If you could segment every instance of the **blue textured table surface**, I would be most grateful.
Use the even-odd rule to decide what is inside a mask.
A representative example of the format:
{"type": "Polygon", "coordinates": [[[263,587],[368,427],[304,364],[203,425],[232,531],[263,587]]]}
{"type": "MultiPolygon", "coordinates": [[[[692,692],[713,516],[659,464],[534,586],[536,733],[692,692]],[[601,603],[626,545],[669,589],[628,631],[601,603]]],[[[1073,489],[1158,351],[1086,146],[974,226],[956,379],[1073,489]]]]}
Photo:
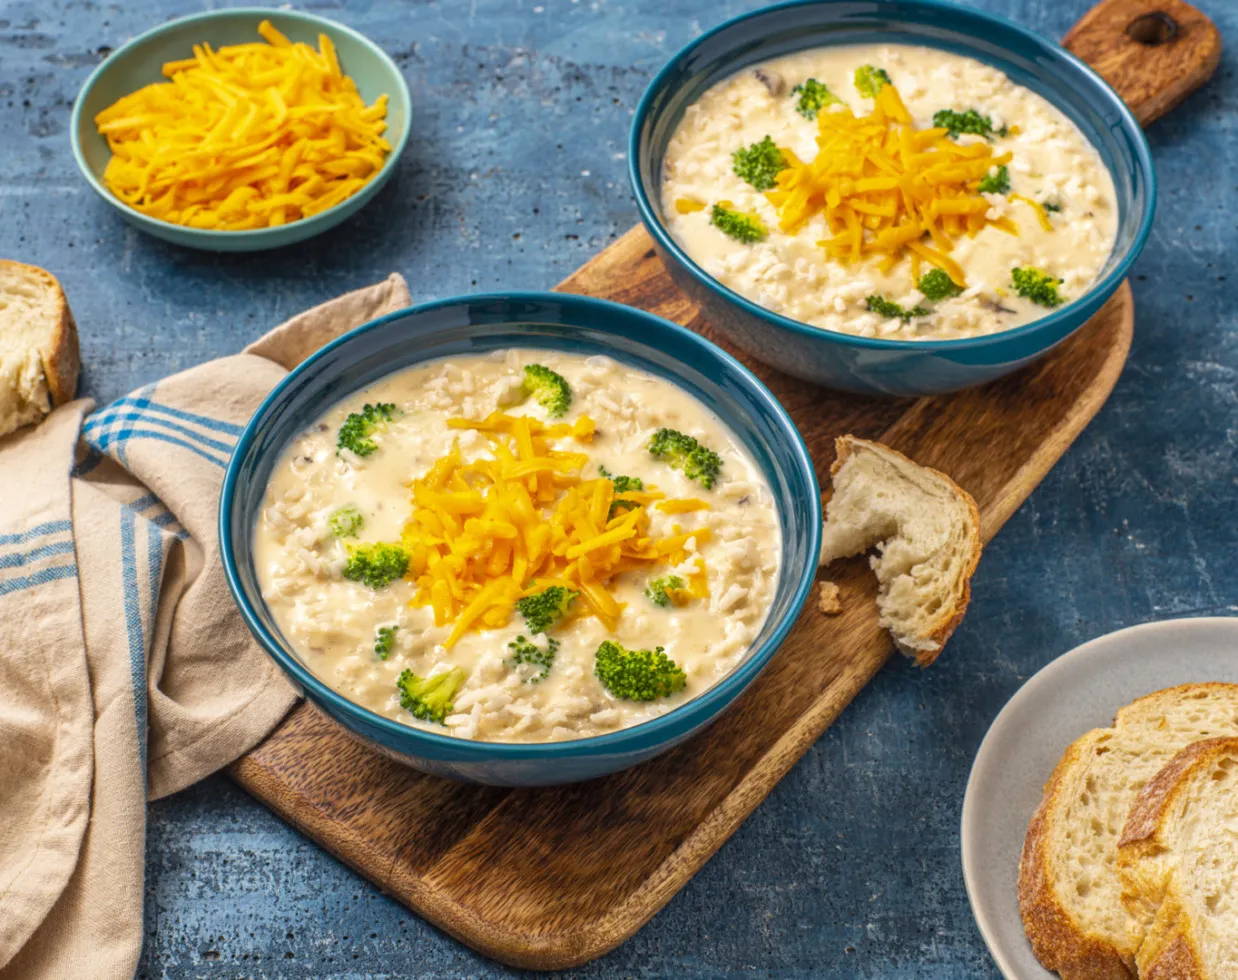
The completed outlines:
{"type": "MultiPolygon", "coordinates": [[[[574,975],[647,977],[996,978],[970,913],[959,866],[958,821],[969,765],[988,725],[1008,697],[1039,667],[1084,640],[1120,627],[1166,617],[1238,614],[1238,329],[1238,277],[1227,281],[1238,215],[1238,87],[1231,53],[1210,85],[1149,132],[1162,187],[1157,223],[1135,275],[1136,337],[1129,363],[1108,405],[984,554],[967,619],[938,664],[925,673],[896,661],[884,670],[695,879],[632,941],[574,975]]],[[[222,257],[177,250],[127,228],[89,191],[74,169],[67,131],[73,97],[93,66],[112,48],[155,23],[200,8],[193,0],[0,0],[0,254],[45,266],[61,277],[81,325],[85,393],[106,401],[166,374],[228,352],[306,306],[399,269],[419,300],[478,290],[550,287],[634,223],[624,153],[630,114],[650,76],[681,44],[751,4],[714,0],[487,0],[412,3],[395,0],[324,0],[306,5],[363,31],[395,56],[414,91],[414,137],[395,178],[373,206],[326,239],[258,257],[222,257]]],[[[386,898],[220,776],[150,808],[145,948],[140,973],[147,977],[487,977],[509,975],[386,898]]],[[[1086,0],[987,0],[983,6],[1057,38],[1086,10],[1086,0]]],[[[1238,37],[1238,7],[1229,0],[1202,0],[1225,34],[1238,37]]]]}

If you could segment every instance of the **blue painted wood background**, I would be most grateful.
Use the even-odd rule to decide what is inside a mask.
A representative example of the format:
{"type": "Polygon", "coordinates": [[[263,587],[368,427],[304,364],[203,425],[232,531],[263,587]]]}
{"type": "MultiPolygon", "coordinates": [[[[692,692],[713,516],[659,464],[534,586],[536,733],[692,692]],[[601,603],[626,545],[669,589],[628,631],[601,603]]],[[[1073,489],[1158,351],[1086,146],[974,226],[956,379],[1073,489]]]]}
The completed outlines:
{"type": "MultiPolygon", "coordinates": [[[[1039,667],[1080,642],[1116,628],[1165,617],[1238,614],[1238,329],[1238,273],[1231,269],[1238,228],[1238,91],[1229,53],[1211,85],[1149,132],[1162,187],[1157,223],[1133,281],[1138,315],[1134,350],[1110,403],[985,553],[975,580],[972,610],[942,659],[924,674],[898,661],[885,669],[700,874],[634,939],[575,977],[995,978],[997,974],[971,919],[959,868],[957,822],[973,752],[1002,703],[1039,667]]],[[[413,88],[415,134],[395,179],[366,212],[324,239],[261,257],[220,257],[174,249],[126,228],[86,187],[74,169],[67,132],[72,100],[90,70],[109,50],[150,26],[202,6],[193,0],[0,0],[0,254],[45,266],[62,278],[82,328],[85,392],[101,401],[240,346],[304,307],[399,269],[419,300],[478,290],[550,287],[636,222],[623,158],[630,115],[650,76],[681,44],[753,4],[723,0],[319,0],[306,6],[362,30],[395,56],[413,88]]],[[[150,808],[145,946],[140,975],[152,978],[491,977],[508,975],[378,893],[219,776],[150,808]]],[[[980,5],[1057,38],[1087,9],[1085,0],[984,0],[980,5]]],[[[1238,3],[1200,0],[1230,39],[1238,37],[1238,3]]]]}

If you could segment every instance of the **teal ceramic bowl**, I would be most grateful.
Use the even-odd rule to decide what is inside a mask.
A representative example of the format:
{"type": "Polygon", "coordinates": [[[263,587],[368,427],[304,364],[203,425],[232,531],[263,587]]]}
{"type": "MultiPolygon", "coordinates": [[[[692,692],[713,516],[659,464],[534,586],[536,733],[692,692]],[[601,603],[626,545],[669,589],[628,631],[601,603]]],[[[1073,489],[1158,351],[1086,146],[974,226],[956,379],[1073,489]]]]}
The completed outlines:
{"type": "Polygon", "coordinates": [[[111,53],[89,77],[74,104],[70,130],[74,155],[81,172],[94,190],[130,224],[161,239],[186,247],[223,252],[244,252],[271,249],[302,241],[338,225],[368,203],[390,178],[410,135],[411,96],[404,78],[391,58],[372,42],[351,28],[311,14],[284,9],[237,8],[209,11],[174,20],[146,32],[111,53]],[[389,97],[385,138],[393,146],[378,174],[350,198],[317,215],[274,228],[234,231],[189,228],[145,216],[120,200],[103,184],[103,173],[112,155],[105,139],[95,130],[94,117],[118,99],[152,83],[166,81],[160,70],[165,62],[192,57],[192,45],[207,42],[214,47],[260,40],[256,27],[265,19],[292,40],[316,46],[319,33],[327,35],[335,45],[342,70],[353,78],[367,104],[385,93],[389,97]]]}
{"type": "Polygon", "coordinates": [[[1121,98],[1085,64],[1057,44],[1001,18],[941,0],[793,0],[737,17],[697,38],[674,57],[652,81],[636,110],[630,135],[629,174],[641,217],[674,281],[735,344],[790,375],[836,389],[870,395],[913,396],[938,394],[984,384],[1037,360],[1080,328],[1116,291],[1145,244],[1152,225],[1156,194],[1154,166],[1142,129],[1121,98]],[[713,85],[748,66],[810,48],[857,43],[915,44],[947,50],[997,67],[1016,83],[1042,95],[1074,122],[1099,153],[1115,184],[1119,215],[1116,244],[1091,290],[1070,304],[1015,329],[974,338],[940,341],[870,339],[819,329],[767,310],[717,281],[684,251],[664,227],[660,204],[662,163],[666,147],[686,109],[713,85]]]}
{"type": "Polygon", "coordinates": [[[354,330],[319,351],[292,371],[261,405],[237,442],[222,488],[219,523],[222,559],[231,591],[253,635],[309,699],[364,741],[416,769],[462,780],[504,786],[537,786],[577,781],[612,773],[664,752],[706,727],[733,703],[767,665],[791,629],[811,589],[819,555],[822,511],[812,460],[794,424],[772,394],[739,362],[695,333],[642,311],[596,299],[549,293],[516,293],[451,299],[396,312],[354,330]],[[487,352],[514,346],[604,355],[666,379],[698,399],[737,435],[760,467],[772,491],[781,530],[781,574],[767,619],[744,660],[714,687],[656,719],[606,735],[553,743],[519,744],[464,740],[403,725],[351,702],[315,677],[284,638],[261,596],[252,549],[253,532],[271,473],[287,444],[334,403],[396,371],[433,359],[487,352]]]}

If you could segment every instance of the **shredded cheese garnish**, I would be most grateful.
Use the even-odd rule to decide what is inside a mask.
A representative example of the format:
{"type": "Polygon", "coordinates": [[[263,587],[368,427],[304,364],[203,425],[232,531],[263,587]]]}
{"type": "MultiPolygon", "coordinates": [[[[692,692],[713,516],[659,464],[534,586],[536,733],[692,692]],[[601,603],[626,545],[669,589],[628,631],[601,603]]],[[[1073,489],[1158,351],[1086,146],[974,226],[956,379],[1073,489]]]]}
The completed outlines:
{"type": "MultiPolygon", "coordinates": [[[[450,428],[475,430],[490,437],[493,459],[464,460],[458,444],[410,484],[413,508],[402,535],[410,560],[407,576],[417,584],[413,605],[433,607],[436,625],[453,625],[444,645],[449,648],[470,630],[503,627],[519,599],[558,584],[579,592],[575,614],[593,615],[613,631],[624,608],[610,590],[616,578],[626,572],[685,563],[696,548],[712,537],[708,526],[688,531],[675,524],[671,535],[658,537],[650,533],[650,504],[670,513],[697,511],[709,505],[696,499],[669,500],[654,487],[616,494],[612,479],[581,479],[580,472],[589,460],[587,454],[551,449],[550,441],[570,437],[585,443],[592,439],[596,425],[584,415],[574,422],[548,425],[534,418],[496,412],[483,419],[450,418],[450,428]]],[[[685,601],[709,596],[704,561],[696,557],[697,568],[679,599],[685,601]]]]}
{"type": "Polygon", "coordinates": [[[909,256],[916,275],[921,261],[943,269],[958,286],[966,286],[963,268],[948,255],[960,235],[974,236],[989,224],[1014,235],[1019,229],[1009,217],[989,218],[990,203],[978,193],[979,184],[992,167],[1010,162],[1011,153],[995,155],[987,142],[961,144],[950,139],[945,128],[917,130],[894,85],[886,85],[877,93],[871,114],[857,118],[848,107],[818,113],[817,156],[805,163],[787,148],[779,148],[788,166],[777,174],[777,187],[765,195],[778,211],[781,231],[793,233],[811,217],[821,212],[833,237],[819,242],[827,257],[847,263],[872,255],[881,255],[880,269],[886,273],[905,256],[909,256]]]}
{"type": "Polygon", "coordinates": [[[215,49],[208,44],[193,46],[193,58],[165,63],[161,69],[168,82],[149,85],[117,101],[94,118],[99,132],[106,137],[113,155],[104,173],[105,184],[120,199],[143,214],[168,222],[202,229],[243,230],[280,225],[319,213],[349,198],[378,173],[391,146],[385,139],[387,95],[366,106],[353,80],[342,72],[331,40],[320,33],[318,50],[290,40],[265,20],[257,31],[267,43],[238,44],[215,49]]]}

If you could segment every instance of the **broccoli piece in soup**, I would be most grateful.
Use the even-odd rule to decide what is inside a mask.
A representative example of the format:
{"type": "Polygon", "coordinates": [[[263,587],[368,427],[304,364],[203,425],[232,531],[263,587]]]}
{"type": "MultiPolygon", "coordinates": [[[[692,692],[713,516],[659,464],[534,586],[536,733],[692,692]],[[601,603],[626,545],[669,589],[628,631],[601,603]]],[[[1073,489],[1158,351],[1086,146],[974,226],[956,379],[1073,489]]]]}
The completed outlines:
{"type": "Polygon", "coordinates": [[[409,555],[401,546],[382,542],[350,546],[348,561],[343,571],[343,577],[358,582],[376,590],[383,588],[406,573],[409,563],[409,555]]]}
{"type": "Polygon", "coordinates": [[[337,439],[337,452],[346,449],[362,457],[369,456],[377,450],[378,445],[372,437],[376,432],[381,431],[394,416],[397,408],[393,403],[368,404],[363,405],[362,411],[348,415],[339,431],[337,439]]]}
{"type": "Polygon", "coordinates": [[[559,643],[556,639],[547,637],[547,645],[544,650],[521,634],[515,640],[508,643],[508,648],[511,652],[510,658],[513,663],[518,665],[527,664],[537,668],[538,673],[529,677],[525,683],[538,683],[547,676],[553,664],[559,643]]]}
{"type": "Polygon", "coordinates": [[[720,472],[722,461],[718,454],[702,445],[694,438],[672,429],[662,428],[652,438],[647,449],[653,456],[664,461],[673,468],[682,470],[686,476],[706,489],[712,489],[720,472]]]}
{"type": "Polygon", "coordinates": [[[800,95],[795,109],[798,113],[808,119],[815,119],[822,108],[828,105],[840,101],[829,90],[827,86],[814,78],[808,78],[802,83],[793,87],[791,95],[800,95]]]}
{"type": "Polygon", "coordinates": [[[946,129],[951,138],[957,139],[960,134],[974,134],[991,141],[994,136],[1007,136],[1008,128],[1004,126],[999,129],[994,129],[991,118],[983,115],[973,108],[962,112],[950,109],[942,109],[934,114],[932,122],[934,128],[946,129]]]}
{"type": "Polygon", "coordinates": [[[999,165],[994,172],[986,175],[980,182],[978,190],[982,193],[994,193],[1004,195],[1010,193],[1011,187],[1008,169],[1005,165],[999,165]]]}
{"type": "Polygon", "coordinates": [[[1014,267],[1012,271],[1012,286],[1018,294],[1043,307],[1053,308],[1065,302],[1058,289],[1063,280],[1033,267],[1014,267]]]}
{"type": "Polygon", "coordinates": [[[726,235],[744,244],[751,244],[767,238],[768,230],[757,215],[737,211],[730,207],[728,201],[712,205],[710,222],[726,235]]]}
{"type": "Polygon", "coordinates": [[[866,298],[866,309],[888,319],[901,319],[905,322],[917,317],[931,316],[932,311],[924,307],[916,306],[909,310],[896,303],[878,295],[872,295],[866,298]]]}
{"type": "Polygon", "coordinates": [[[878,92],[887,85],[891,84],[891,78],[885,70],[871,65],[864,65],[857,69],[854,76],[854,83],[857,90],[862,96],[869,98],[875,98],[878,92]]]}
{"type": "Polygon", "coordinates": [[[599,473],[602,478],[610,480],[614,486],[615,494],[644,491],[643,479],[637,477],[611,474],[604,466],[598,465],[599,473]]]}
{"type": "Polygon", "coordinates": [[[595,673],[602,686],[615,698],[634,701],[650,701],[679,692],[686,686],[686,676],[683,670],[658,647],[653,650],[630,650],[613,641],[604,641],[595,653],[595,673]]]}
{"type": "Polygon", "coordinates": [[[457,666],[447,671],[425,678],[420,677],[407,669],[402,672],[397,680],[401,706],[420,720],[443,724],[445,717],[453,711],[453,699],[466,677],[465,671],[457,666]]]}
{"type": "Polygon", "coordinates": [[[540,364],[531,364],[524,367],[522,387],[526,395],[534,398],[546,411],[550,417],[560,417],[566,413],[571,403],[572,396],[570,387],[566,379],[554,371],[540,364]]]}
{"type": "Polygon", "coordinates": [[[373,649],[376,655],[380,660],[387,660],[393,648],[395,636],[399,629],[398,625],[378,627],[373,649]]]}
{"type": "Polygon", "coordinates": [[[762,140],[747,147],[735,150],[732,155],[734,173],[758,191],[765,191],[775,187],[777,174],[788,166],[781,152],[775,145],[770,136],[766,135],[762,140]]]}
{"type": "Polygon", "coordinates": [[[545,633],[566,615],[571,603],[580,593],[562,586],[550,586],[542,592],[522,598],[516,604],[518,610],[523,616],[530,631],[534,633],[545,633]]]}
{"type": "Polygon", "coordinates": [[[685,589],[685,584],[682,578],[676,575],[668,575],[653,579],[646,587],[645,594],[655,605],[662,607],[668,607],[672,601],[671,592],[685,589]]]}
{"type": "Polygon", "coordinates": [[[364,517],[355,506],[349,504],[341,507],[331,513],[328,519],[329,525],[333,533],[338,537],[344,538],[349,537],[356,537],[364,523],[364,517]]]}
{"type": "Polygon", "coordinates": [[[959,295],[962,291],[962,287],[955,283],[943,269],[933,268],[920,277],[916,287],[929,301],[937,301],[959,295]]]}

